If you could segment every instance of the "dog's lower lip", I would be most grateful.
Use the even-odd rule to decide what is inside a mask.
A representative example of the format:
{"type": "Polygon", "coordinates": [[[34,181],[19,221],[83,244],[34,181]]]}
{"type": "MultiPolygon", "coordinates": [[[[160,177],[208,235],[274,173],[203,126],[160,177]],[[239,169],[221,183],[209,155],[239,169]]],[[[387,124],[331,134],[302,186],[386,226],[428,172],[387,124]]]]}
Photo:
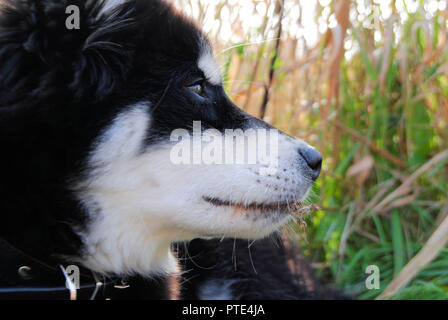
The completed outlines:
{"type": "Polygon", "coordinates": [[[276,203],[252,203],[248,204],[234,203],[216,198],[207,197],[203,197],[204,200],[216,206],[223,207],[221,206],[231,207],[235,209],[247,210],[260,211],[277,211],[288,212],[290,213],[297,209],[297,208],[302,206],[302,204],[298,202],[290,203],[284,203],[280,202],[276,203]]]}

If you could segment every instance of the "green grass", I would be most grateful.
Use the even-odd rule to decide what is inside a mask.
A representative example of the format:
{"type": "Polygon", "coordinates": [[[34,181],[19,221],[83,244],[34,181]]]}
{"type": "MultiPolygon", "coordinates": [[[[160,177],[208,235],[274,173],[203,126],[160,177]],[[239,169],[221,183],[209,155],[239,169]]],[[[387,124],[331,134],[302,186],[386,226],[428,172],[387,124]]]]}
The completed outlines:
{"type": "MultiPolygon", "coordinates": [[[[429,58],[430,51],[433,55],[437,47],[446,48],[446,42],[439,43],[438,15],[429,21],[418,13],[409,14],[400,34],[401,40],[392,45],[384,87],[380,88],[378,81],[381,72],[383,43],[376,44],[380,54],[376,67],[361,35],[365,30],[353,31],[353,39],[359,47],[359,53],[350,60],[342,61],[340,79],[340,103],[331,107],[339,109],[338,118],[342,124],[374,142],[377,147],[404,161],[406,169],[399,168],[366,145],[336,130],[318,133],[321,141],[332,141],[331,135],[338,135],[338,145],[322,143],[324,158],[328,158],[325,172],[318,183],[321,206],[340,209],[320,212],[310,219],[306,242],[299,241],[313,261],[319,263],[321,276],[339,287],[364,299],[372,299],[378,296],[416,254],[435,229],[437,218],[448,204],[448,171],[446,159],[421,176],[405,196],[414,196],[398,207],[377,213],[369,212],[367,205],[383,187],[384,181],[392,181],[391,185],[385,188],[384,195],[394,191],[404,179],[442,150],[448,149],[447,138],[447,72],[440,72],[440,67],[448,62],[445,55],[441,54],[433,59],[429,58]],[[374,166],[367,179],[359,185],[355,177],[346,177],[347,170],[355,161],[367,155],[374,156],[374,166]],[[364,284],[366,276],[364,269],[369,265],[377,265],[381,273],[381,288],[377,290],[367,290],[364,284]],[[349,234],[343,252],[339,250],[348,219],[360,221],[358,229],[349,234]],[[424,22],[436,24],[431,34],[425,34],[417,26],[424,22]],[[339,155],[333,155],[338,149],[339,155]],[[351,217],[351,209],[355,218],[351,217]]],[[[446,248],[408,284],[392,298],[397,299],[448,299],[448,257],[446,248]]]]}

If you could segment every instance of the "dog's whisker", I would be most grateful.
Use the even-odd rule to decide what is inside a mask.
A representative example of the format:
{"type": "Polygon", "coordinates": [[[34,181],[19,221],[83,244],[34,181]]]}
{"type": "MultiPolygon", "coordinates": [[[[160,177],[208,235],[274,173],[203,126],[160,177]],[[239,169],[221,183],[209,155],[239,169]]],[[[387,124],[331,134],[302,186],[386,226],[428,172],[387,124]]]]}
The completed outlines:
{"type": "Polygon", "coordinates": [[[233,247],[232,256],[232,260],[234,263],[234,270],[237,271],[236,250],[236,237],[234,237],[233,247]]]}
{"type": "Polygon", "coordinates": [[[249,244],[249,239],[248,241],[248,251],[249,257],[251,264],[252,267],[255,274],[258,274],[255,267],[254,262],[252,258],[251,250],[251,246],[249,244]]]}
{"type": "Polygon", "coordinates": [[[248,248],[249,248],[258,240],[253,240],[248,244],[248,248]]]}
{"type": "Polygon", "coordinates": [[[279,38],[268,38],[270,39],[259,40],[261,41],[248,42],[231,46],[225,49],[218,53],[218,55],[222,55],[234,49],[242,47],[249,46],[257,45],[274,41],[275,41],[279,38]]]}

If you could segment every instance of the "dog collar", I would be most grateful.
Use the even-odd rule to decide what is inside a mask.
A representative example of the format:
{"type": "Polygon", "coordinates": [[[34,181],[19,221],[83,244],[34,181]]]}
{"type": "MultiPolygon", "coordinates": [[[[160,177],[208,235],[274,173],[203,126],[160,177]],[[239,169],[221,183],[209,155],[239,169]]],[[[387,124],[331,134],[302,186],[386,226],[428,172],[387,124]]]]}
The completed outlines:
{"type": "Polygon", "coordinates": [[[77,288],[66,272],[62,265],[50,265],[35,258],[25,253],[0,237],[0,299],[27,299],[31,300],[52,299],[67,299],[74,300],[78,299],[83,300],[106,299],[111,296],[114,290],[122,290],[130,287],[122,280],[101,278],[90,270],[84,268],[80,268],[80,286],[77,288]]]}

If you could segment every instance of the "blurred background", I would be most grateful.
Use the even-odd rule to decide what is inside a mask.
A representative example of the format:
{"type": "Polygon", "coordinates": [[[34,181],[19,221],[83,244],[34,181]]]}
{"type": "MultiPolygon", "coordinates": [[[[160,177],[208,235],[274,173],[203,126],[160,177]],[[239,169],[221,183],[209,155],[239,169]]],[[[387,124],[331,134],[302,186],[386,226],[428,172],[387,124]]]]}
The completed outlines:
{"type": "Polygon", "coordinates": [[[224,76],[225,89],[234,102],[250,113],[262,118],[290,134],[304,139],[322,152],[325,166],[309,200],[322,208],[300,222],[291,224],[286,231],[293,242],[299,246],[322,279],[364,299],[448,299],[448,114],[448,5],[446,0],[185,0],[172,0],[184,12],[195,19],[210,37],[224,76]],[[380,274],[380,289],[368,289],[366,267],[378,266],[380,274]]]}

